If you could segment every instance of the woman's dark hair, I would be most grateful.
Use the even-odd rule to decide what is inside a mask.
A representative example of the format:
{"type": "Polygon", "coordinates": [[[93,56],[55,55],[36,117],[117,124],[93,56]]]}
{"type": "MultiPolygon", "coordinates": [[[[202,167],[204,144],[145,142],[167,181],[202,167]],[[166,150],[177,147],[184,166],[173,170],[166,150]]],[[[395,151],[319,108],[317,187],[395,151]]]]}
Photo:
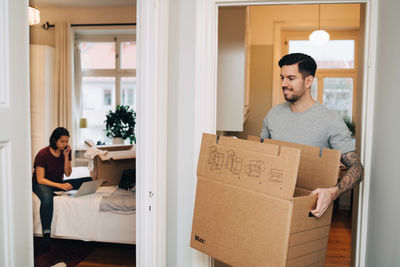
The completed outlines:
{"type": "Polygon", "coordinates": [[[57,127],[52,133],[49,139],[50,147],[54,149],[55,150],[57,150],[56,142],[63,136],[67,136],[70,137],[69,131],[66,128],[62,127],[57,127]]]}
{"type": "Polygon", "coordinates": [[[315,76],[316,68],[317,70],[317,65],[315,61],[311,56],[301,53],[292,53],[286,55],[281,58],[278,64],[282,69],[282,66],[289,65],[298,64],[298,67],[299,71],[302,75],[303,79],[310,75],[315,76]]]}

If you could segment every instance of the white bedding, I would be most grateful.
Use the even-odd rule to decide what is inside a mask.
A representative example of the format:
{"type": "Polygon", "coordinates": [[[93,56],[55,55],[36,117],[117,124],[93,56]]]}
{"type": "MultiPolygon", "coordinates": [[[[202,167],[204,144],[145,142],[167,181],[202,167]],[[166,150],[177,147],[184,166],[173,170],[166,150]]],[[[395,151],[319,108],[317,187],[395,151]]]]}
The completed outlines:
{"type": "MultiPolygon", "coordinates": [[[[108,242],[134,244],[136,243],[136,214],[118,214],[110,212],[99,211],[100,202],[102,197],[110,194],[117,189],[117,186],[108,186],[104,187],[100,187],[95,194],[72,198],[64,196],[58,196],[54,197],[54,209],[51,229],[53,237],[76,239],[91,241],[108,242]]],[[[39,211],[40,207],[40,200],[33,192],[33,211],[34,235],[41,235],[42,231],[39,211]]]]}

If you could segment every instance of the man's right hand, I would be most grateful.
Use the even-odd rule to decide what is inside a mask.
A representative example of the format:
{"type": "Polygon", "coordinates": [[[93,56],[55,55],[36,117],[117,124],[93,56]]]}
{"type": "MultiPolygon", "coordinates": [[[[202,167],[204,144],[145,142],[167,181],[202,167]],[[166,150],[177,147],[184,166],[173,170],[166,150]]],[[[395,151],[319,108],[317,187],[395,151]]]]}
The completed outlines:
{"type": "Polygon", "coordinates": [[[60,183],[59,186],[59,188],[65,191],[72,190],[73,188],[71,184],[69,183],[60,183]]]}

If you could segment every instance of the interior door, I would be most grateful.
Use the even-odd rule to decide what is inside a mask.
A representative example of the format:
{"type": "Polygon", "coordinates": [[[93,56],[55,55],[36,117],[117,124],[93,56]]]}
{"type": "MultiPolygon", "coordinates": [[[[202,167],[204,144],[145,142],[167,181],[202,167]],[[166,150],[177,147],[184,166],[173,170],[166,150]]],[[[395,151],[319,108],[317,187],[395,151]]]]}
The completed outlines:
{"type": "Polygon", "coordinates": [[[21,266],[28,267],[33,266],[32,206],[30,145],[29,80],[29,29],[27,17],[28,0],[21,1],[3,0],[0,3],[0,246],[0,266],[21,266]]]}

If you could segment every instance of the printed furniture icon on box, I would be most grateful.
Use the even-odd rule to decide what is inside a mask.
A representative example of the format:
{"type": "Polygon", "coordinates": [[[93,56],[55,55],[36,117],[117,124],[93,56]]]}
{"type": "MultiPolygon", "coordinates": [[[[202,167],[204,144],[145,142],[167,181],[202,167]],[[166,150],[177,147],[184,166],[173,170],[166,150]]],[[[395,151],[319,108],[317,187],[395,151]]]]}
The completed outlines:
{"type": "Polygon", "coordinates": [[[324,149],[320,157],[320,148],[269,140],[265,143],[222,137],[217,141],[216,135],[204,134],[199,157],[197,173],[198,178],[191,238],[191,247],[233,266],[324,266],[326,250],[332,213],[332,206],[321,218],[309,217],[309,213],[315,206],[317,196],[309,195],[314,188],[334,186],[337,182],[340,156],[340,152],[336,150],[324,149]]]}

